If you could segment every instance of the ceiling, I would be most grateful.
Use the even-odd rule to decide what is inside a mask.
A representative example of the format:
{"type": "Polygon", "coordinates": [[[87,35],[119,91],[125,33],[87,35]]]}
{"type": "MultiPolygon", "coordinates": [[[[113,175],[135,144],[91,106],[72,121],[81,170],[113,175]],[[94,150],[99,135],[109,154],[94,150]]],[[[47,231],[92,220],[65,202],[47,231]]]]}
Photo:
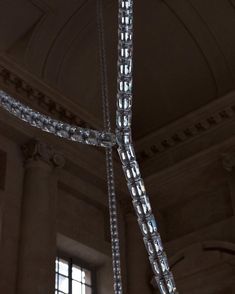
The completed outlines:
{"type": "MultiPolygon", "coordinates": [[[[135,139],[139,139],[196,109],[220,97],[234,89],[235,81],[235,0],[144,0],[136,0],[134,12],[135,18],[134,53],[134,108],[133,122],[135,139]]],[[[0,4],[0,49],[1,55],[6,57],[37,77],[48,85],[54,88],[102,122],[102,116],[98,36],[96,20],[96,5],[94,0],[2,0],[0,4]]],[[[105,32],[110,101],[113,114],[115,110],[117,43],[117,1],[111,0],[104,0],[104,9],[105,32]]]]}

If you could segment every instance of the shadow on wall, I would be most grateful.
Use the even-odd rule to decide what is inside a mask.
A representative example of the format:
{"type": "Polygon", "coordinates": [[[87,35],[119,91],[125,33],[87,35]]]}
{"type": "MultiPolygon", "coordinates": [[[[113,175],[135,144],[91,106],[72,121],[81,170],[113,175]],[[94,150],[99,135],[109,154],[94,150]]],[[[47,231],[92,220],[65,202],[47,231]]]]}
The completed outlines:
{"type": "Polygon", "coordinates": [[[180,293],[185,294],[189,293],[194,294],[235,294],[235,244],[227,242],[217,241],[213,240],[200,243],[196,243],[182,250],[173,256],[170,260],[171,268],[174,273],[178,289],[180,293]]]}

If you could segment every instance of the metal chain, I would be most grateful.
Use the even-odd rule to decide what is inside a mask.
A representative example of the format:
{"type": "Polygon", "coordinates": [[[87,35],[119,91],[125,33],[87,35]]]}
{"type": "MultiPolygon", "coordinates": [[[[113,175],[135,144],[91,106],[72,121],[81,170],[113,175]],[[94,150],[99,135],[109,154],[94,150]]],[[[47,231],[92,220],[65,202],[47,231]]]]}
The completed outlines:
{"type": "MultiPolygon", "coordinates": [[[[122,294],[121,262],[120,261],[120,248],[118,224],[117,213],[117,204],[115,188],[114,173],[113,160],[112,147],[108,147],[106,150],[106,162],[107,178],[108,192],[109,204],[110,226],[112,253],[113,272],[114,290],[114,294],[122,294]]],[[[107,66],[106,61],[105,41],[104,34],[104,24],[103,15],[102,0],[97,0],[97,22],[99,38],[99,51],[101,70],[101,83],[102,99],[103,113],[104,127],[105,131],[110,132],[111,130],[110,114],[108,94],[107,66]]]]}
{"type": "Polygon", "coordinates": [[[116,126],[116,134],[119,147],[118,151],[122,163],[128,186],[133,202],[138,221],[149,258],[158,287],[161,294],[168,294],[177,293],[172,273],[170,271],[166,254],[165,254],[154,215],[153,215],[148,195],[146,193],[143,180],[141,176],[132,142],[131,129],[131,122],[132,112],[131,108],[132,102],[132,76],[133,46],[133,0],[119,0],[119,27],[118,64],[118,84],[117,103],[116,126]]]}

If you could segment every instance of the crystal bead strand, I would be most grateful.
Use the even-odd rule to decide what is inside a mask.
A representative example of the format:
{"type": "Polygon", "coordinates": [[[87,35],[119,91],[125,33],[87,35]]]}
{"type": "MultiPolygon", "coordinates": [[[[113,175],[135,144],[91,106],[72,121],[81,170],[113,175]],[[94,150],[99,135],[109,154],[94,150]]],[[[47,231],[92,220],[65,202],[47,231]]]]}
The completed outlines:
{"type": "Polygon", "coordinates": [[[148,253],[154,276],[161,294],[177,293],[173,277],[170,271],[166,255],[163,248],[160,235],[159,236],[157,225],[153,214],[151,208],[148,195],[146,193],[143,180],[141,176],[138,164],[136,158],[132,142],[131,129],[131,118],[132,114],[131,110],[132,98],[132,64],[133,44],[132,40],[133,36],[133,0],[119,0],[119,21],[118,72],[117,114],[116,115],[116,131],[117,141],[119,146],[118,150],[127,182],[128,187],[130,192],[140,228],[142,233],[146,249],[148,253]]]}
{"type": "Polygon", "coordinates": [[[116,144],[116,139],[114,134],[107,132],[100,132],[95,130],[78,127],[70,124],[59,121],[35,111],[16,100],[6,93],[0,89],[0,106],[1,106],[10,113],[20,119],[30,124],[31,126],[36,127],[46,132],[48,132],[62,138],[77,142],[90,145],[106,147],[110,147],[116,144]]]}
{"type": "Polygon", "coordinates": [[[113,161],[112,148],[108,147],[107,149],[106,147],[106,153],[107,175],[108,186],[109,202],[110,225],[111,240],[112,248],[113,275],[114,285],[114,293],[117,294],[122,294],[122,283],[121,270],[120,253],[119,230],[118,231],[119,225],[118,227],[117,212],[117,205],[115,187],[113,167],[113,161]]]}
{"type": "MultiPolygon", "coordinates": [[[[118,227],[117,210],[117,204],[115,188],[114,173],[113,160],[112,147],[108,147],[105,151],[106,151],[106,162],[107,178],[108,192],[109,204],[110,226],[111,243],[112,251],[113,274],[114,290],[114,294],[122,294],[122,282],[121,271],[120,252],[119,231],[118,227]]],[[[99,52],[101,72],[101,82],[102,100],[103,112],[104,128],[106,132],[111,132],[110,111],[109,107],[108,92],[107,67],[106,61],[106,57],[104,33],[104,26],[102,0],[97,0],[97,22],[99,41],[99,52]]]]}

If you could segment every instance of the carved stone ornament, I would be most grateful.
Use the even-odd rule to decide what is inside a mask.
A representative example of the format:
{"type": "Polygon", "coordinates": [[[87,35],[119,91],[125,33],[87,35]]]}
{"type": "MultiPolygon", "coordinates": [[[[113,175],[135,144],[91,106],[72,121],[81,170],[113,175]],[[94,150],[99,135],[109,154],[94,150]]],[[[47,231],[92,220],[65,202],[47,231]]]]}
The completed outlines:
{"type": "Polygon", "coordinates": [[[63,155],[58,152],[55,151],[52,146],[46,144],[36,139],[33,139],[26,144],[22,146],[22,150],[25,158],[25,160],[32,159],[37,160],[41,160],[60,168],[64,166],[65,162],[63,155]]]}

